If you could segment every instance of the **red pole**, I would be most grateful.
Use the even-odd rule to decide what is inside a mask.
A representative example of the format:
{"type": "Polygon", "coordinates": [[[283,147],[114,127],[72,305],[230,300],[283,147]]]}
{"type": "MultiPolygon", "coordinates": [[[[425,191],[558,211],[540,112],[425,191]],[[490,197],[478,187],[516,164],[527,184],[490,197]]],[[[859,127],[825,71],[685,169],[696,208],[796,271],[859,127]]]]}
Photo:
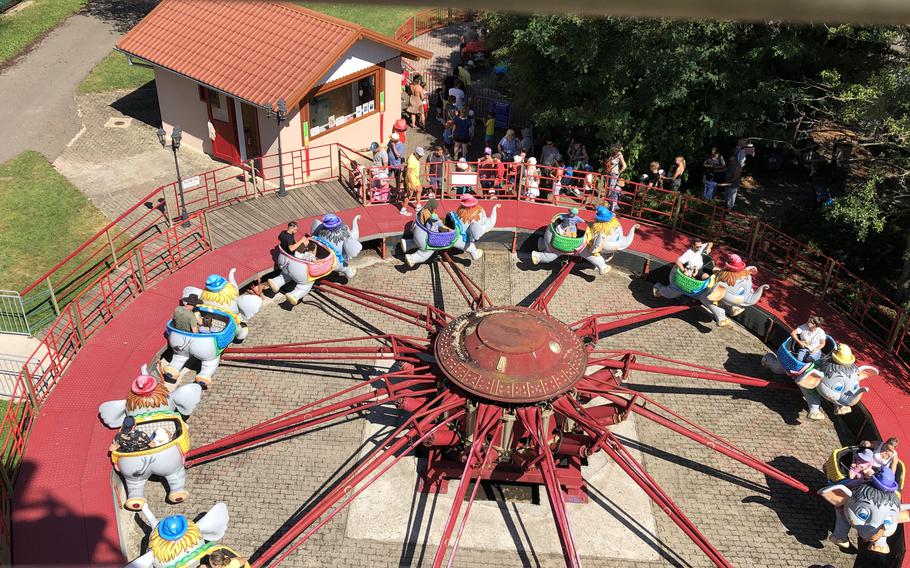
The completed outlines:
{"type": "Polygon", "coordinates": [[[576,264],[575,258],[570,258],[563,266],[552,282],[549,284],[531,305],[530,308],[546,313],[548,313],[547,307],[550,301],[569,275],[576,264]]]}

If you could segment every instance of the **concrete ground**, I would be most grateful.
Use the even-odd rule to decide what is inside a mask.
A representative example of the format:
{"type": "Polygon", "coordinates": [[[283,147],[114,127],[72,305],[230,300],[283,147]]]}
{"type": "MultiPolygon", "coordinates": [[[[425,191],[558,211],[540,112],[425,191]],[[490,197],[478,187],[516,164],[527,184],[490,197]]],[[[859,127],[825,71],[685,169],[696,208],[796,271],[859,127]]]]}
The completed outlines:
{"type": "MultiPolygon", "coordinates": [[[[852,566],[853,559],[825,540],[833,522],[830,508],[813,494],[801,494],[646,420],[638,419],[633,432],[619,432],[626,444],[643,457],[644,466],[734,565],[804,568],[812,563],[852,566]]],[[[398,420],[391,409],[381,409],[299,436],[188,470],[189,502],[179,505],[166,505],[162,483],[150,482],[147,487],[148,504],[159,516],[180,512],[195,516],[223,499],[229,506],[232,520],[224,542],[250,555],[275,536],[353,466],[376,430],[398,420]]],[[[832,423],[806,421],[803,401],[795,394],[636,373],[629,384],[816,489],[825,482],[819,466],[840,441],[832,423]]],[[[435,553],[433,534],[449,513],[444,499],[415,493],[412,460],[399,469],[397,483],[368,489],[364,499],[378,507],[341,512],[284,562],[293,566],[426,566],[435,553]],[[394,516],[377,506],[385,500],[400,503],[394,516]],[[409,515],[402,515],[401,502],[408,503],[409,515]]],[[[317,365],[224,363],[190,422],[194,448],[349,386],[377,370],[372,365],[356,363],[317,365]]],[[[581,508],[597,509],[611,521],[600,524],[582,550],[586,566],[705,566],[710,563],[657,506],[641,512],[620,472],[607,470],[590,494],[591,502],[570,511],[570,522],[584,523],[581,508]]],[[[764,376],[759,362],[765,346],[738,326],[714,329],[708,314],[694,311],[608,336],[597,347],[637,349],[751,375],[764,376]]],[[[551,547],[552,527],[547,524],[548,506],[544,498],[541,505],[484,502],[471,517],[477,523],[459,550],[455,566],[563,566],[565,561],[551,547]]],[[[251,324],[250,345],[345,337],[381,332],[419,334],[418,328],[353,304],[313,293],[291,311],[276,298],[269,301],[251,324]]],[[[550,304],[552,315],[569,322],[587,315],[665,304],[650,296],[650,285],[617,270],[598,278],[589,267],[572,274],[550,304]]],[[[457,315],[468,308],[441,268],[433,263],[408,271],[399,257],[383,261],[366,257],[352,285],[430,302],[457,315]]],[[[528,304],[558,266],[533,267],[524,256],[516,257],[501,245],[490,243],[481,261],[465,261],[467,273],[487,291],[494,304],[528,304]]],[[[123,514],[128,552],[136,554],[145,531],[137,515],[123,514]]],[[[181,380],[192,380],[191,370],[181,380]]]]}

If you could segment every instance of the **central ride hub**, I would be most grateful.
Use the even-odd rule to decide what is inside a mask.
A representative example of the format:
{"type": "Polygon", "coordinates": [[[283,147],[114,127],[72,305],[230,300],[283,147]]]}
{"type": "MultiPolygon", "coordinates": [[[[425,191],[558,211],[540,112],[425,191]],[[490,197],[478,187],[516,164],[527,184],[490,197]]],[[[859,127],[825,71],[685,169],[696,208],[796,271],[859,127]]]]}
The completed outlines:
{"type": "Polygon", "coordinates": [[[582,376],[587,366],[587,352],[581,339],[564,323],[546,314],[526,308],[509,306],[481,310],[460,316],[443,329],[436,338],[434,348],[438,366],[448,379],[470,393],[489,400],[514,404],[524,404],[549,400],[571,389],[582,376]]]}

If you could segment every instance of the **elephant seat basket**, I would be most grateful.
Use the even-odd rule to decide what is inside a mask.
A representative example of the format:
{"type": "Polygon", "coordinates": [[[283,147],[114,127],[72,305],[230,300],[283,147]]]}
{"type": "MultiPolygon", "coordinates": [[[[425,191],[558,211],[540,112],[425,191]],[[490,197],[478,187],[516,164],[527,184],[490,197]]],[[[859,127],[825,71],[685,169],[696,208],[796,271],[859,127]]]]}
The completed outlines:
{"type": "MultiPolygon", "coordinates": [[[[861,448],[858,446],[847,446],[835,450],[829,457],[824,464],[823,469],[830,483],[839,483],[848,478],[848,473],[853,461],[854,453],[861,448]]],[[[895,479],[898,484],[899,490],[902,491],[905,477],[905,464],[898,458],[895,475],[895,479]]]]}
{"type": "Polygon", "coordinates": [[[336,265],[337,257],[337,253],[324,241],[314,238],[310,241],[316,244],[316,261],[308,261],[289,254],[283,251],[280,254],[284,255],[288,261],[304,265],[307,271],[307,281],[312,282],[328,275],[333,271],[336,265]]]}
{"type": "MultiPolygon", "coordinates": [[[[798,345],[794,345],[792,337],[788,337],[780,346],[776,353],[778,361],[788,374],[792,376],[800,375],[809,371],[814,367],[814,363],[810,361],[806,362],[797,359],[798,345]]],[[[837,348],[837,342],[830,336],[826,336],[826,342],[822,350],[823,355],[828,355],[837,348]]]]}
{"type": "Polygon", "coordinates": [[[459,237],[459,232],[455,230],[444,231],[440,232],[431,230],[418,219],[414,220],[416,225],[427,234],[426,250],[445,250],[451,248],[459,237]]]}
{"type": "Polygon", "coordinates": [[[670,280],[672,287],[685,294],[691,296],[697,295],[706,289],[712,286],[715,280],[714,275],[704,280],[691,277],[674,267],[672,271],[670,280]]]}
{"type": "Polygon", "coordinates": [[[551,219],[550,228],[550,232],[552,236],[551,247],[559,252],[572,253],[579,252],[586,244],[586,230],[579,231],[579,235],[575,237],[570,237],[560,234],[557,228],[557,222],[563,214],[558,214],[551,219]]]}
{"type": "Polygon", "coordinates": [[[152,439],[162,432],[167,435],[168,440],[160,445],[137,451],[128,452],[117,450],[111,451],[111,460],[115,468],[121,457],[137,457],[151,455],[168,449],[177,445],[183,455],[190,450],[190,440],[187,428],[182,418],[177,412],[165,411],[155,411],[135,415],[135,428],[145,433],[152,439]]]}
{"type": "Polygon", "coordinates": [[[215,341],[219,353],[225,349],[235,339],[237,332],[237,321],[234,315],[220,309],[205,305],[200,305],[198,308],[203,315],[212,315],[212,321],[211,331],[206,333],[195,333],[175,328],[172,321],[168,321],[166,325],[166,331],[168,334],[173,333],[193,338],[200,337],[210,338],[215,341]]]}

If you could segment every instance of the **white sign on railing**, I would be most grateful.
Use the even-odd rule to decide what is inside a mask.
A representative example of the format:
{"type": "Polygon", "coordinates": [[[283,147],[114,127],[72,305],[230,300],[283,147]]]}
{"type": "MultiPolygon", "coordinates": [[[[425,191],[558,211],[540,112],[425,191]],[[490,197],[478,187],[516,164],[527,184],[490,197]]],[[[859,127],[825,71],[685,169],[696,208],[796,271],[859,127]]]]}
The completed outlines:
{"type": "Polygon", "coordinates": [[[182,182],[182,186],[184,190],[199,186],[200,184],[200,177],[199,175],[184,179],[182,182]]]}

